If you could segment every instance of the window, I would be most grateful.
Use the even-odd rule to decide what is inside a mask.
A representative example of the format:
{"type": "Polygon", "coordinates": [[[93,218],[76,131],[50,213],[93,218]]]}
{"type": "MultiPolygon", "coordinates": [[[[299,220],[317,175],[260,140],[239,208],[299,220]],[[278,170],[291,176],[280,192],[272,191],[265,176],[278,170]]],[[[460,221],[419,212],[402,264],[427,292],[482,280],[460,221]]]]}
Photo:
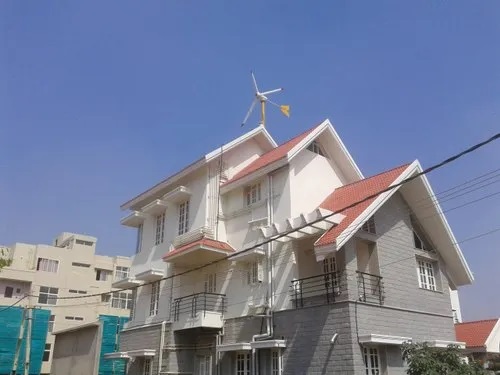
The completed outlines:
{"type": "Polygon", "coordinates": [[[87,291],[78,290],[70,289],[69,288],[69,293],[78,294],[87,294],[87,291]]]}
{"type": "Polygon", "coordinates": [[[116,265],[115,278],[117,280],[121,280],[129,277],[129,271],[130,271],[129,267],[117,266],[116,265]]]}
{"type": "Polygon", "coordinates": [[[283,366],[282,363],[282,358],[281,354],[279,350],[275,349],[271,351],[271,375],[281,375],[283,366]]]}
{"type": "Polygon", "coordinates": [[[67,320],[71,320],[82,321],[85,319],[83,317],[73,316],[65,316],[66,321],[67,320]]]}
{"type": "Polygon", "coordinates": [[[324,153],[322,148],[318,142],[317,141],[313,141],[307,148],[307,150],[308,150],[324,157],[325,157],[325,153],[324,153]]]}
{"type": "Polygon", "coordinates": [[[331,286],[330,281],[335,289],[336,293],[340,291],[338,290],[339,282],[338,276],[336,273],[337,271],[336,258],[332,256],[328,257],[323,260],[323,269],[325,276],[325,285],[327,288],[331,286]]]}
{"type": "Polygon", "coordinates": [[[107,281],[111,275],[111,271],[102,269],[97,269],[97,268],[95,269],[96,273],[96,280],[99,281],[107,281]]]}
{"type": "Polygon", "coordinates": [[[197,374],[200,375],[211,375],[211,356],[197,356],[198,370],[197,374]]]}
{"type": "Polygon", "coordinates": [[[206,275],[205,283],[204,285],[205,293],[216,293],[216,273],[214,273],[206,275]]]}
{"type": "Polygon", "coordinates": [[[165,217],[165,213],[162,214],[157,216],[156,217],[156,230],[155,245],[158,245],[164,242],[164,235],[165,217]]]}
{"type": "Polygon", "coordinates": [[[43,271],[48,272],[57,273],[58,269],[58,263],[60,263],[56,260],[49,259],[43,258],[38,258],[37,266],[37,270],[39,271],[43,271]]]}
{"type": "Polygon", "coordinates": [[[256,184],[251,186],[245,187],[246,206],[249,206],[261,200],[261,185],[262,184],[258,183],[256,184]]]}
{"type": "Polygon", "coordinates": [[[363,350],[365,367],[365,371],[366,375],[380,375],[380,362],[379,358],[378,349],[373,347],[364,347],[363,350]]]}
{"type": "Polygon", "coordinates": [[[376,234],[376,230],[374,217],[372,216],[363,224],[361,229],[366,232],[373,234],[376,234]]]}
{"type": "Polygon", "coordinates": [[[43,356],[43,362],[48,362],[50,358],[50,356],[51,344],[45,344],[45,346],[43,356]]]}
{"type": "Polygon", "coordinates": [[[189,201],[188,201],[181,203],[179,206],[179,214],[178,233],[180,235],[185,233],[188,231],[189,219],[189,201]]]}
{"type": "Polygon", "coordinates": [[[160,291],[160,282],[158,281],[151,284],[151,292],[150,309],[149,314],[150,316],[154,316],[158,314],[159,297],[160,291]]]}
{"type": "Polygon", "coordinates": [[[238,352],[236,358],[236,374],[239,375],[250,375],[250,359],[251,361],[250,353],[246,352],[238,352]]]}
{"type": "Polygon", "coordinates": [[[93,246],[93,242],[89,241],[82,240],[78,239],[76,239],[75,242],[77,244],[87,246],[93,246]]]}
{"type": "Polygon", "coordinates": [[[430,251],[430,250],[426,245],[421,236],[418,235],[416,231],[413,231],[413,239],[415,248],[420,249],[426,251],[430,251]]]}
{"type": "Polygon", "coordinates": [[[7,286],[5,287],[4,296],[6,298],[12,298],[13,294],[13,289],[14,291],[13,287],[7,286]]]}
{"type": "Polygon", "coordinates": [[[48,332],[53,332],[54,328],[55,319],[55,315],[50,315],[49,321],[48,324],[48,332]]]}
{"type": "Polygon", "coordinates": [[[55,305],[56,305],[58,292],[58,288],[49,287],[41,286],[40,289],[38,299],[38,303],[42,304],[55,305]]]}
{"type": "Polygon", "coordinates": [[[101,302],[110,302],[111,300],[111,295],[109,294],[104,294],[106,295],[101,295],[101,302]]]}
{"type": "Polygon", "coordinates": [[[253,285],[261,282],[263,278],[263,272],[261,263],[259,261],[256,261],[248,263],[247,278],[247,284],[249,285],[253,285]]]}
{"type": "Polygon", "coordinates": [[[132,299],[131,293],[121,292],[113,292],[112,297],[112,307],[114,308],[127,309],[131,309],[132,299]]]}
{"type": "Polygon", "coordinates": [[[143,224],[139,224],[137,233],[136,250],[136,254],[140,252],[141,251],[142,241],[143,228],[143,224]]]}
{"type": "Polygon", "coordinates": [[[429,290],[436,291],[436,283],[434,273],[434,267],[433,263],[426,261],[418,260],[418,269],[417,269],[419,277],[419,284],[420,288],[429,290]]]}
{"type": "Polygon", "coordinates": [[[89,268],[90,266],[90,264],[79,263],[77,262],[72,262],[72,266],[85,268],[89,268]]]}
{"type": "Polygon", "coordinates": [[[151,371],[152,367],[151,364],[151,359],[149,358],[144,358],[143,367],[143,375],[151,375],[151,371]]]}

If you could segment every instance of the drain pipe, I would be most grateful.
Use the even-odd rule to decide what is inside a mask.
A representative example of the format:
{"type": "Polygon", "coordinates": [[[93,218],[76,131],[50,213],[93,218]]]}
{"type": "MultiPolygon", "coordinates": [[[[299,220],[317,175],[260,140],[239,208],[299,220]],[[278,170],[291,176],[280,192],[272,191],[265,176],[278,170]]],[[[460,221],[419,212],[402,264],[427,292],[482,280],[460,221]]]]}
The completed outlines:
{"type": "Polygon", "coordinates": [[[162,364],[163,358],[163,353],[165,337],[166,325],[167,322],[166,321],[162,321],[161,326],[161,332],[159,350],[158,359],[159,363],[158,364],[158,375],[161,375],[162,364]]]}
{"type": "MultiPolygon", "coordinates": [[[[252,342],[265,340],[273,338],[274,334],[273,311],[274,302],[273,283],[273,266],[272,257],[273,243],[269,242],[267,248],[266,255],[268,276],[267,277],[268,282],[267,307],[264,315],[255,315],[266,318],[266,333],[262,334],[257,334],[252,336],[252,342]]],[[[268,177],[268,188],[267,211],[267,224],[268,226],[272,224],[274,219],[273,216],[273,179],[271,173],[268,177]]],[[[257,375],[256,349],[252,348],[252,370],[253,375],[257,375]]]]}

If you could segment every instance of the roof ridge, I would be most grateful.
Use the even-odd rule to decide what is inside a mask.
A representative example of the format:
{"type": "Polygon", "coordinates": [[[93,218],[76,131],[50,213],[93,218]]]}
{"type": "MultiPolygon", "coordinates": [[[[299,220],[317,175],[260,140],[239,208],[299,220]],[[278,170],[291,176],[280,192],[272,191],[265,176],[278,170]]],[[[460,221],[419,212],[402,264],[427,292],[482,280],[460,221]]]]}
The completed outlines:
{"type": "Polygon", "coordinates": [[[351,182],[353,183],[346,184],[335,189],[337,191],[343,188],[347,187],[366,181],[379,176],[393,171],[403,167],[407,167],[411,165],[411,163],[406,163],[392,168],[388,170],[380,172],[376,174],[357,181],[351,182]]]}
{"type": "Polygon", "coordinates": [[[472,321],[465,322],[455,323],[455,326],[468,324],[472,324],[488,322],[498,321],[500,318],[492,318],[488,319],[484,319],[480,320],[472,321]]]}

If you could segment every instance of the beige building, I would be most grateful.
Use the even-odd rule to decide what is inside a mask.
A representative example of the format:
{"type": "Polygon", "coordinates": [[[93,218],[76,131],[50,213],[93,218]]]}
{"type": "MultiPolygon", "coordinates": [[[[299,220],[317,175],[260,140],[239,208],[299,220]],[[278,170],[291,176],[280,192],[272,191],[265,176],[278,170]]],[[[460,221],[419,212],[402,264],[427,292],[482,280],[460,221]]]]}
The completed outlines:
{"type": "Polygon", "coordinates": [[[42,375],[50,373],[55,336],[51,333],[87,323],[95,322],[101,314],[121,316],[128,316],[131,305],[131,292],[122,292],[111,295],[99,296],[82,299],[61,299],[61,297],[81,296],[102,293],[112,290],[112,283],[129,276],[131,258],[119,256],[112,257],[95,254],[97,238],[90,236],[64,232],[57,237],[52,245],[37,245],[18,243],[4,249],[4,255],[12,259],[12,264],[0,271],[0,306],[10,305],[27,295],[33,296],[20,301],[19,306],[25,306],[29,303],[35,306],[51,310],[51,314],[42,369],[42,375]]]}

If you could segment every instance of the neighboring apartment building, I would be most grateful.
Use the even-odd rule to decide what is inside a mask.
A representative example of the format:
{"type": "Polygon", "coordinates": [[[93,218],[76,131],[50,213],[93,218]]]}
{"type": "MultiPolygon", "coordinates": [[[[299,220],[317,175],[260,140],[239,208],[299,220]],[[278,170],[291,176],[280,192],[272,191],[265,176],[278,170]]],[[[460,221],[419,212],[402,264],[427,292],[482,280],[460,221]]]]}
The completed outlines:
{"type": "Polygon", "coordinates": [[[129,278],[114,283],[114,287],[135,287],[133,317],[121,336],[120,351],[106,357],[128,359],[128,375],[167,373],[217,374],[404,374],[400,345],[407,340],[427,341],[439,347],[455,342],[454,321],[449,290],[471,283],[473,278],[425,176],[330,216],[330,214],[422,171],[417,161],[365,179],[328,120],[321,124],[278,146],[264,127],[258,127],[207,155],[127,202],[121,208],[130,212],[121,223],[138,229],[137,250],[129,278]]]}
{"type": "MultiPolygon", "coordinates": [[[[36,245],[17,243],[8,248],[8,255],[13,263],[0,271],[0,305],[10,305],[27,295],[33,295],[29,302],[33,306],[51,310],[49,326],[41,373],[46,374],[50,373],[55,336],[50,333],[88,322],[93,322],[102,314],[129,317],[131,302],[131,292],[122,292],[101,297],[92,297],[74,300],[57,298],[107,292],[112,290],[112,282],[128,277],[131,263],[131,258],[118,256],[114,257],[95,255],[97,238],[91,236],[69,233],[62,233],[54,241],[53,245],[36,245]]],[[[28,297],[18,305],[25,307],[28,303],[28,297]]]]}

